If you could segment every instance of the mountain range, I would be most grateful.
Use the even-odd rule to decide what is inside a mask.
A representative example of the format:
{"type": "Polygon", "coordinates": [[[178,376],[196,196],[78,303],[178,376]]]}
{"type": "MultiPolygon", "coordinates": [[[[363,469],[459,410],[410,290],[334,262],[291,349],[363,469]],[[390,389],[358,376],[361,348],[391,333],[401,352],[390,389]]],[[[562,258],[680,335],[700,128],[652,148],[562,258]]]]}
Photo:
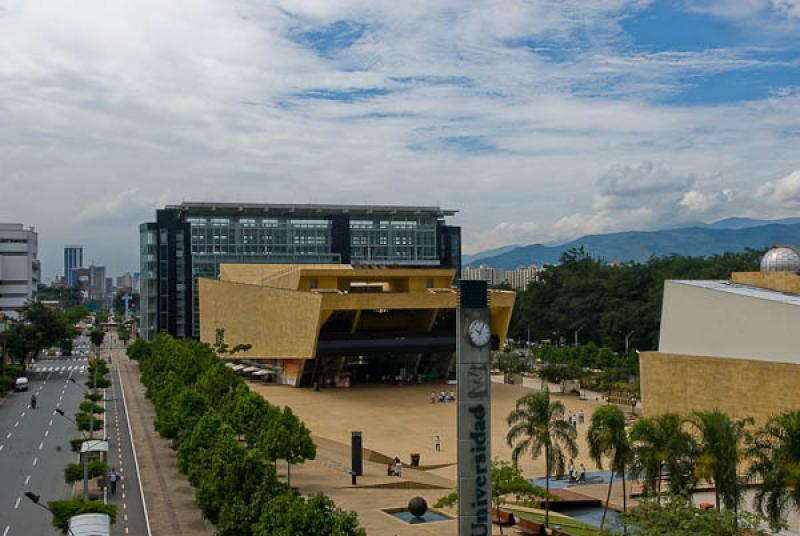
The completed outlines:
{"type": "Polygon", "coordinates": [[[787,218],[779,220],[760,220],[748,218],[729,218],[708,224],[700,223],[687,227],[650,231],[632,231],[582,236],[575,240],[557,245],[532,244],[525,246],[507,246],[473,254],[468,262],[465,254],[463,265],[483,264],[506,269],[513,269],[519,266],[554,264],[558,262],[562,253],[570,249],[582,247],[592,256],[612,263],[632,261],[643,262],[653,256],[659,257],[674,254],[689,256],[703,256],[754,249],[765,249],[779,243],[800,244],[800,218],[787,218]]]}

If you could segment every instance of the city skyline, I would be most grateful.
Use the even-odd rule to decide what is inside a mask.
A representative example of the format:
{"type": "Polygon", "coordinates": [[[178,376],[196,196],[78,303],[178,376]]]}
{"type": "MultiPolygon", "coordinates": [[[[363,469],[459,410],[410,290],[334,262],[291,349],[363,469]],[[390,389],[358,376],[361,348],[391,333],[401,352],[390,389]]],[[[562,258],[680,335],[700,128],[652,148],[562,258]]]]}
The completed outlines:
{"type": "Polygon", "coordinates": [[[413,203],[423,193],[432,203],[458,208],[466,253],[508,243],[549,242],[586,234],[710,220],[732,215],[772,218],[795,215],[800,204],[800,163],[797,158],[800,9],[792,0],[650,2],[622,1],[512,4],[500,13],[489,5],[462,11],[455,2],[397,9],[395,3],[231,3],[210,0],[180,7],[95,3],[6,6],[0,17],[4,120],[0,128],[4,221],[23,221],[41,231],[44,277],[56,275],[62,245],[79,241],[115,274],[135,267],[137,227],[158,206],[189,200],[283,203],[413,203]]]}

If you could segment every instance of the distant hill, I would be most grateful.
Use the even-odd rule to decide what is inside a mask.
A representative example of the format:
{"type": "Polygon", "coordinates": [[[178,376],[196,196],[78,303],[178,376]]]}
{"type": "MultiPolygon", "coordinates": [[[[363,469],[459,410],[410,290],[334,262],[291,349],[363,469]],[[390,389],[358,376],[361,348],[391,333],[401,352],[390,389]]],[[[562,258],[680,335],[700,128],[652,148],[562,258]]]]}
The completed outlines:
{"type": "MultiPolygon", "coordinates": [[[[636,231],[584,236],[573,241],[555,246],[536,244],[518,247],[497,255],[482,258],[479,263],[512,270],[518,266],[534,264],[539,265],[557,263],[561,254],[569,249],[583,246],[590,255],[610,262],[645,261],[652,256],[658,257],[673,254],[689,256],[702,256],[741,251],[748,248],[763,249],[778,243],[789,243],[800,244],[800,217],[798,223],[786,224],[774,223],[736,228],[715,228],[719,223],[685,228],[646,232],[636,231]]],[[[731,225],[742,225],[746,219],[735,218],[731,225]]]]}
{"type": "Polygon", "coordinates": [[[499,255],[516,248],[521,247],[520,244],[512,244],[483,251],[473,254],[462,254],[462,265],[468,265],[474,263],[482,259],[499,255]]]}
{"type": "Polygon", "coordinates": [[[740,229],[775,224],[791,225],[800,223],[800,217],[795,217],[772,220],[764,220],[740,217],[732,217],[708,224],[698,224],[694,226],[718,229],[740,229]]]}

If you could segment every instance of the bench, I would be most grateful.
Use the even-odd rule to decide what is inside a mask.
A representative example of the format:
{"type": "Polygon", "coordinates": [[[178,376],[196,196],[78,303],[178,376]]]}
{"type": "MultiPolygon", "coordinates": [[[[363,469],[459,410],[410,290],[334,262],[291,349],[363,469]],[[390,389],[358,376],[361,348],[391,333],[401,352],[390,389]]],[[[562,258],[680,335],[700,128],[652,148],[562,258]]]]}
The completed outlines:
{"type": "Polygon", "coordinates": [[[498,509],[493,506],[491,510],[492,522],[501,526],[511,526],[515,524],[515,517],[513,513],[500,509],[498,515],[498,509]]]}
{"type": "Polygon", "coordinates": [[[526,536],[546,536],[547,533],[544,524],[537,521],[521,517],[520,517],[515,528],[520,533],[526,536]]]}

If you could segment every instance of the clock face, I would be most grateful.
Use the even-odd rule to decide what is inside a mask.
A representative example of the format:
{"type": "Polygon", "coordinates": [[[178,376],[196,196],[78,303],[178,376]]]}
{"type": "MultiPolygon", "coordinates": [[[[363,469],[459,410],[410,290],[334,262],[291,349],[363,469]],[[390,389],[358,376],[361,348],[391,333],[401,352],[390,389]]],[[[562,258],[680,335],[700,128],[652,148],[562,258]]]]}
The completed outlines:
{"type": "Polygon", "coordinates": [[[491,330],[489,325],[483,320],[474,320],[469,324],[468,333],[470,340],[474,346],[481,347],[485,346],[490,342],[491,336],[491,330]]]}

